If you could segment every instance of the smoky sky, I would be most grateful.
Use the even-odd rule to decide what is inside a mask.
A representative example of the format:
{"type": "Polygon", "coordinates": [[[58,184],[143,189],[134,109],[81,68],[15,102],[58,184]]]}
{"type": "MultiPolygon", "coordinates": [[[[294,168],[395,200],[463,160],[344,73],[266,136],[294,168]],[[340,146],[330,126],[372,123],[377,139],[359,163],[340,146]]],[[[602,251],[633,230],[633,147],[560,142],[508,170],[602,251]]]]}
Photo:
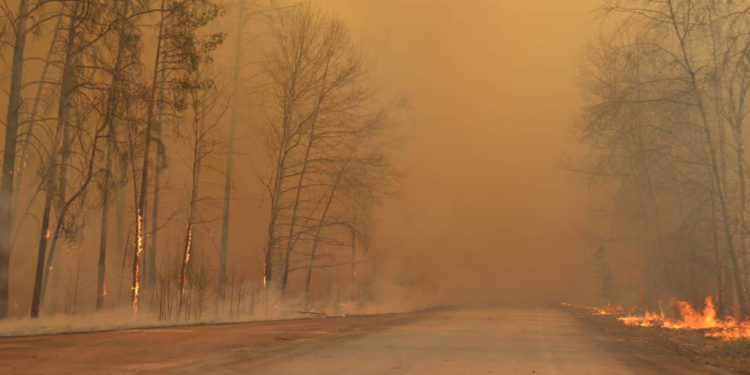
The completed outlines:
{"type": "Polygon", "coordinates": [[[591,256],[596,245],[587,233],[587,189],[581,178],[559,167],[564,156],[580,152],[571,129],[581,102],[576,83],[584,44],[593,37],[596,0],[544,1],[486,0],[319,0],[320,5],[341,14],[374,61],[380,88],[391,94],[408,98],[409,108],[403,119],[404,142],[396,151],[400,168],[405,174],[399,195],[386,199],[377,216],[377,249],[386,260],[383,267],[411,276],[441,301],[494,302],[550,302],[563,299],[581,300],[593,297],[591,256]]]}

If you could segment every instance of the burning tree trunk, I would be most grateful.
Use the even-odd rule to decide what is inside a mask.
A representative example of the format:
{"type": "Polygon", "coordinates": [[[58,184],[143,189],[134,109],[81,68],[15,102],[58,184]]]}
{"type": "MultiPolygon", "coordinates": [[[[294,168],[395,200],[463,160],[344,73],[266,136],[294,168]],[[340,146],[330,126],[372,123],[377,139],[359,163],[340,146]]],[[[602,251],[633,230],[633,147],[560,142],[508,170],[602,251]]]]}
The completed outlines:
{"type": "Polygon", "coordinates": [[[132,287],[131,302],[133,314],[138,315],[140,304],[143,263],[143,256],[145,249],[144,217],[146,209],[147,189],[149,181],[150,156],[152,140],[152,132],[156,118],[157,95],[159,88],[159,69],[162,63],[163,51],[163,39],[165,24],[165,0],[161,1],[157,38],[157,43],[154,54],[152,81],[149,88],[149,98],[147,106],[147,114],[142,162],[140,173],[139,190],[136,200],[135,215],[135,235],[134,252],[132,266],[132,287]]]}
{"type": "MultiPolygon", "coordinates": [[[[57,141],[53,142],[50,170],[58,184],[47,189],[48,193],[54,192],[59,203],[56,209],[56,221],[53,231],[45,230],[45,237],[51,237],[49,253],[46,260],[39,293],[35,293],[36,315],[43,303],[50,273],[52,269],[55,252],[62,237],[69,242],[76,241],[83,215],[70,214],[75,204],[82,211],[85,206],[85,197],[93,180],[98,173],[96,168],[99,152],[99,143],[102,138],[111,138],[104,134],[114,134],[111,130],[121,100],[122,70],[124,47],[115,53],[114,68],[104,65],[102,51],[96,43],[106,38],[130,17],[118,9],[113,12],[104,4],[83,4],[75,2],[69,17],[68,41],[65,45],[65,55],[59,107],[58,128],[63,127],[59,148],[57,141]],[[67,173],[69,161],[74,154],[78,154],[79,167],[71,169],[78,174],[79,183],[68,197],[66,192],[69,184],[67,173]],[[101,106],[105,109],[99,119],[87,115],[91,107],[98,104],[81,98],[90,99],[99,92],[105,93],[101,106]],[[104,71],[110,73],[103,90],[95,86],[99,81],[96,74],[104,71]],[[88,142],[80,142],[81,137],[89,137],[88,142]],[[87,12],[79,13],[84,5],[87,12]],[[76,151],[71,138],[75,138],[76,151]],[[106,18],[114,13],[114,19],[106,18]]],[[[119,35],[122,43],[132,36],[119,35]]],[[[45,248],[40,247],[40,259],[44,258],[45,248]]],[[[49,211],[45,206],[45,214],[49,216],[49,211]]],[[[74,175],[69,181],[77,181],[74,175]]]]}
{"type": "Polygon", "coordinates": [[[132,275],[133,285],[133,293],[131,299],[134,314],[138,313],[142,286],[143,258],[145,247],[144,219],[149,182],[150,156],[156,127],[164,124],[156,124],[162,114],[157,105],[168,101],[172,110],[179,113],[184,110],[184,97],[189,77],[200,66],[199,59],[206,57],[200,53],[208,54],[223,41],[222,34],[212,34],[206,38],[197,35],[197,31],[220,15],[220,8],[210,0],[190,0],[168,1],[162,0],[159,15],[157,39],[154,55],[153,73],[147,107],[147,119],[145,129],[145,140],[136,209],[136,236],[132,275]],[[171,100],[158,100],[161,89],[171,100]]]}
{"type": "MultiPolygon", "coordinates": [[[[214,142],[209,138],[216,128],[224,112],[219,113],[215,121],[207,124],[209,114],[216,111],[217,107],[220,103],[213,80],[203,78],[211,66],[211,59],[207,57],[217,46],[211,42],[199,39],[192,52],[197,58],[197,62],[185,85],[189,91],[189,99],[192,112],[191,131],[191,177],[186,230],[185,234],[180,279],[180,299],[183,303],[191,272],[191,260],[194,256],[194,226],[198,224],[199,210],[201,173],[204,161],[213,151],[214,142]]],[[[205,285],[205,269],[201,268],[201,279],[197,286],[202,295],[205,285]]],[[[220,263],[225,259],[220,259],[220,263]]]]}
{"type": "Polygon", "coordinates": [[[189,198],[186,230],[184,238],[184,242],[180,278],[180,296],[181,300],[184,298],[188,281],[188,275],[193,249],[193,239],[194,235],[193,231],[196,220],[198,199],[202,161],[205,154],[203,142],[205,123],[205,116],[204,109],[199,109],[203,106],[194,99],[193,104],[194,115],[193,120],[194,137],[192,147],[191,188],[189,198]]]}

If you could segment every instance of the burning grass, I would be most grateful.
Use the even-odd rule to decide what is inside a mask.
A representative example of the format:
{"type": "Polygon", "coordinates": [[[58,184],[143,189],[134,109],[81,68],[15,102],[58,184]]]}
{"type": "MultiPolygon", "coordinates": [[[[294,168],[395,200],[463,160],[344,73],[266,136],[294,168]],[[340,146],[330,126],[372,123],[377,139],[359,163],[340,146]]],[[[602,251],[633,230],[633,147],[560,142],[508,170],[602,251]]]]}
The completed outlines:
{"type": "Polygon", "coordinates": [[[594,307],[563,303],[562,306],[581,322],[600,333],[604,339],[613,340],[618,344],[679,355],[693,362],[731,370],[739,374],[750,374],[750,321],[727,317],[719,317],[710,298],[707,298],[702,309],[682,301],[675,301],[656,312],[635,308],[625,308],[618,306],[594,307]]]}
{"type": "Polygon", "coordinates": [[[704,308],[700,311],[686,301],[673,300],[672,305],[677,307],[678,317],[674,318],[668,317],[660,307],[659,313],[646,310],[639,314],[635,313],[635,308],[627,309],[617,306],[598,307],[580,306],[564,303],[565,306],[582,308],[598,315],[613,315],[621,322],[627,326],[658,327],[675,330],[699,330],[707,337],[718,338],[725,341],[750,340],[750,320],[741,320],[731,317],[718,318],[712,298],[710,296],[705,299],[704,308]]]}

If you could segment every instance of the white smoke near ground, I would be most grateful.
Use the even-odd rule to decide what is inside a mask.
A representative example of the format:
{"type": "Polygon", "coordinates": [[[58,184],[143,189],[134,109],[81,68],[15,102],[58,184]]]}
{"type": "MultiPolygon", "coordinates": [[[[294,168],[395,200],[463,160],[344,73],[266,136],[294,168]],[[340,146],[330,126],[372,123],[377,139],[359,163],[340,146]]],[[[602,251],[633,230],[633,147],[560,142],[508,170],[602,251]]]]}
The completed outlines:
{"type": "Polygon", "coordinates": [[[165,328],[200,325],[247,323],[262,321],[360,316],[377,314],[414,312],[430,308],[432,304],[429,298],[428,288],[416,288],[391,280],[387,282],[380,280],[376,282],[367,282],[366,287],[355,292],[339,290],[317,297],[306,304],[303,296],[281,296],[279,292],[272,289],[264,289],[256,283],[247,283],[234,289],[232,295],[227,295],[223,301],[212,295],[200,304],[188,307],[189,302],[183,302],[182,306],[175,300],[173,306],[166,306],[170,302],[144,308],[135,317],[130,306],[122,306],[104,311],[83,313],[73,315],[62,313],[43,315],[38,318],[11,318],[0,321],[0,337],[25,336],[165,328]]]}

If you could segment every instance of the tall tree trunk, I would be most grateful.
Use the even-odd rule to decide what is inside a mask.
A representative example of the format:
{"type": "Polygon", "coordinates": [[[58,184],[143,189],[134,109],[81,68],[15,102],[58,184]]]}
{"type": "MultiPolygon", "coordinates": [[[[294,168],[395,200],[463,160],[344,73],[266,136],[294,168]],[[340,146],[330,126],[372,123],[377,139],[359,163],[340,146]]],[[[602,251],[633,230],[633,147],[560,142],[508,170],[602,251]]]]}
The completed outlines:
{"type": "Polygon", "coordinates": [[[726,304],[724,291],[723,272],[723,262],[720,254],[718,232],[716,221],[715,197],[711,196],[711,228],[713,252],[715,264],[715,274],[717,285],[717,299],[716,303],[717,307],[717,314],[722,317],[726,311],[725,306],[726,304]]]}
{"type": "MultiPolygon", "coordinates": [[[[20,190],[23,186],[24,179],[29,160],[30,150],[29,150],[35,127],[35,122],[38,121],[40,108],[42,100],[44,88],[47,84],[47,80],[55,49],[55,43],[58,37],[60,29],[63,27],[64,19],[61,11],[56,18],[58,18],[44,62],[40,79],[32,105],[27,133],[24,137],[25,141],[22,141],[22,147],[19,165],[15,174],[15,189],[20,190]]],[[[16,229],[16,236],[20,230],[24,221],[31,211],[27,209],[15,225],[16,229]]],[[[16,194],[14,206],[19,207],[21,194],[16,194]]],[[[29,209],[38,195],[34,194],[29,203],[29,209]]]]}
{"type": "Polygon", "coordinates": [[[227,280],[227,261],[232,187],[233,177],[233,162],[235,150],[235,146],[236,128],[239,121],[239,107],[240,75],[242,55],[242,38],[244,31],[245,0],[238,0],[238,12],[234,58],[232,90],[232,110],[229,127],[229,132],[227,156],[225,170],[225,177],[223,195],[223,202],[221,236],[219,258],[219,297],[224,300],[227,280]]]}
{"type": "Polygon", "coordinates": [[[106,272],[106,262],[109,224],[109,213],[111,190],[111,175],[113,167],[113,153],[115,152],[116,132],[114,120],[118,113],[118,107],[124,56],[127,39],[125,20],[128,14],[129,2],[125,1],[122,5],[118,19],[118,48],[107,103],[108,107],[104,120],[104,126],[108,131],[108,139],[106,153],[106,169],[102,183],[102,202],[101,223],[98,264],[96,309],[101,310],[104,305],[104,298],[106,294],[106,286],[105,282],[106,272]]]}
{"type": "MultiPolygon", "coordinates": [[[[47,187],[42,215],[42,224],[40,229],[34,289],[32,295],[31,318],[37,318],[44,299],[45,287],[49,274],[52,270],[51,254],[47,260],[47,243],[52,234],[49,228],[50,224],[51,207],[54,202],[55,197],[62,193],[56,188],[56,180],[60,179],[61,172],[57,171],[58,165],[62,164],[58,157],[63,158],[65,144],[68,132],[67,119],[69,102],[75,82],[72,69],[75,60],[74,45],[76,25],[76,17],[80,4],[79,0],[75,2],[68,18],[66,34],[66,51],[62,75],[58,105],[57,123],[50,152],[47,175],[42,183],[47,187]]],[[[63,212],[57,212],[57,233],[65,216],[63,212]]],[[[53,251],[56,246],[52,246],[53,251]]]]}
{"type": "MultiPolygon", "coordinates": [[[[122,290],[122,283],[125,278],[125,265],[127,258],[128,247],[131,242],[125,235],[126,224],[125,223],[127,219],[126,216],[124,204],[124,194],[116,194],[115,197],[114,207],[115,211],[115,236],[116,250],[119,250],[122,255],[122,261],[119,276],[117,292],[118,292],[116,300],[118,304],[121,302],[122,290]]],[[[122,170],[119,170],[120,173],[127,173],[122,170]]],[[[128,231],[128,238],[130,234],[128,231]]]]}
{"type": "MultiPolygon", "coordinates": [[[[740,256],[740,268],[746,271],[748,264],[747,243],[747,216],[748,212],[746,174],[745,157],[744,133],[743,129],[744,105],[741,104],[738,110],[739,112],[732,126],[732,132],[734,137],[735,145],[737,170],[739,190],[739,206],[737,216],[738,221],[736,231],[738,238],[738,247],[737,251],[740,256]]],[[[748,277],[747,272],[742,272],[741,277],[741,282],[743,290],[748,291],[748,277]]],[[[740,96],[740,102],[744,102],[745,96],[744,94],[740,96]]]]}
{"type": "MultiPolygon", "coordinates": [[[[101,225],[99,243],[97,282],[96,309],[99,312],[104,306],[104,298],[106,295],[106,269],[107,243],[109,220],[110,180],[110,172],[112,164],[111,160],[113,151],[110,145],[107,149],[106,163],[108,170],[105,174],[102,189],[102,200],[101,225]]],[[[110,130],[110,137],[114,136],[110,130]]]]}
{"type": "Polygon", "coordinates": [[[188,211],[186,232],[184,238],[184,243],[180,279],[180,294],[181,304],[185,295],[188,282],[188,276],[191,258],[193,255],[193,232],[197,210],[197,206],[199,190],[203,148],[202,150],[205,113],[203,110],[197,113],[199,105],[196,103],[194,106],[195,113],[194,124],[194,129],[198,129],[194,139],[193,149],[191,175],[191,190],[188,211]]]}
{"type": "Polygon", "coordinates": [[[2,180],[0,184],[0,320],[8,314],[9,300],[9,283],[11,243],[11,236],[13,225],[13,188],[19,118],[19,114],[22,101],[21,94],[26,37],[27,7],[26,0],[20,0],[18,15],[15,25],[15,38],[13,56],[13,62],[7,114],[3,156],[2,175],[2,180]]]}
{"type": "Polygon", "coordinates": [[[353,281],[356,277],[356,263],[357,243],[356,229],[353,225],[350,229],[351,241],[351,252],[350,256],[351,266],[351,277],[353,281]]]}
{"type": "MultiPolygon", "coordinates": [[[[162,138],[162,116],[164,112],[164,89],[159,87],[157,103],[157,112],[155,116],[156,121],[154,125],[156,154],[154,167],[153,192],[151,212],[150,247],[146,254],[144,261],[144,289],[152,288],[156,286],[157,272],[157,255],[159,224],[159,218],[161,190],[161,167],[164,162],[165,154],[164,146],[162,138]]],[[[160,82],[166,82],[166,70],[162,62],[161,74],[160,82]]]]}
{"type": "MultiPolygon", "coordinates": [[[[159,78],[159,68],[161,64],[162,46],[165,19],[163,12],[160,16],[157,39],[157,44],[155,52],[152,82],[150,89],[147,118],[145,133],[144,149],[140,181],[140,187],[137,197],[135,212],[135,233],[134,254],[132,266],[132,284],[131,305],[134,316],[138,314],[140,305],[143,258],[143,254],[145,250],[144,218],[146,207],[147,190],[149,181],[148,174],[151,144],[152,142],[152,133],[155,121],[155,111],[156,99],[159,88],[158,80],[159,78]]],[[[162,0],[160,9],[164,10],[165,0],[162,0]]]]}
{"type": "Polygon", "coordinates": [[[153,288],[156,283],[157,265],[156,257],[158,242],[160,199],[161,175],[160,167],[163,162],[164,155],[164,151],[161,139],[162,135],[162,126],[158,114],[155,126],[155,136],[157,141],[155,142],[156,152],[156,158],[154,166],[152,202],[151,206],[150,239],[150,244],[144,260],[144,289],[153,288]]]}

